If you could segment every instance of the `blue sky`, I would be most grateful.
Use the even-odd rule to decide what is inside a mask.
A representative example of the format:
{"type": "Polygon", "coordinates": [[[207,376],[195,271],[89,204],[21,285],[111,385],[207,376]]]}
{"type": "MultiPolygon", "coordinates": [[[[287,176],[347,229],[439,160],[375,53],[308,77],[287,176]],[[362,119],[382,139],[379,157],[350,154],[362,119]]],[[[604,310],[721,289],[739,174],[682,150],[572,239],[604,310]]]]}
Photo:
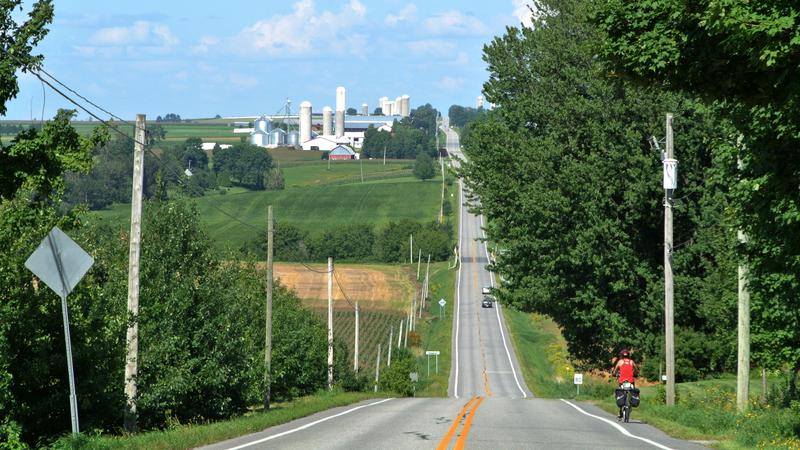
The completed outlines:
{"type": "MultiPolygon", "coordinates": [[[[135,1],[59,0],[55,2],[56,16],[48,35],[36,50],[45,56],[44,69],[81,94],[110,111],[127,119],[144,112],[149,119],[172,112],[187,118],[271,114],[279,110],[288,96],[296,109],[301,101],[310,100],[315,111],[335,104],[335,88],[340,85],[347,87],[347,105],[358,108],[365,101],[372,112],[379,98],[411,95],[411,108],[427,102],[445,111],[452,103],[473,106],[487,75],[482,57],[482,46],[510,26],[528,19],[524,0],[417,1],[379,0],[202,1],[139,0],[135,1]]],[[[40,81],[28,75],[20,76],[20,94],[8,104],[6,119],[39,118],[44,105],[45,117],[52,117],[57,108],[70,106],[49,89],[43,96],[40,81]]],[[[78,118],[88,117],[80,111],[78,118]]]]}

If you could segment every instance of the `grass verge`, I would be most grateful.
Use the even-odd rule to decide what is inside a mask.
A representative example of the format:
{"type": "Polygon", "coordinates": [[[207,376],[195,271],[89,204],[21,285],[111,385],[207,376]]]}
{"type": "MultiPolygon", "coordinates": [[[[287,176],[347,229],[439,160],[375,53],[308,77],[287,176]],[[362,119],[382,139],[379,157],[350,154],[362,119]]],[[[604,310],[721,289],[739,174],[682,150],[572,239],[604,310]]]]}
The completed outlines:
{"type": "Polygon", "coordinates": [[[231,420],[204,424],[178,424],[168,430],[146,432],[130,436],[112,437],[84,434],[76,438],[65,437],[55,443],[52,449],[68,449],[72,448],[95,449],[186,449],[213,443],[260,431],[266,428],[284,423],[335,407],[342,406],[377,397],[374,393],[351,393],[335,392],[324,392],[289,402],[275,404],[266,415],[259,410],[231,420]]]}
{"type": "MultiPolygon", "coordinates": [[[[641,406],[633,410],[633,420],[652,425],[677,438],[702,442],[719,449],[734,450],[754,448],[765,449],[800,449],[800,403],[795,402],[788,409],[761,405],[756,399],[760,397],[760,383],[755,378],[751,380],[751,409],[743,415],[736,412],[736,378],[728,375],[719,378],[687,383],[679,383],[676,387],[678,402],[673,408],[664,404],[664,389],[660,385],[641,387],[641,406]]],[[[548,398],[574,398],[592,403],[614,415],[618,412],[612,393],[615,386],[610,382],[597,377],[584,377],[580,395],[576,395],[576,389],[572,382],[573,370],[567,358],[566,344],[556,324],[549,318],[536,314],[524,313],[505,308],[505,316],[525,381],[536,396],[548,398]]],[[[770,384],[782,383],[778,378],[772,378],[770,384]]]]}
{"type": "MultiPolygon", "coordinates": [[[[453,298],[455,291],[456,270],[448,268],[448,262],[431,263],[430,276],[430,298],[427,307],[427,313],[419,323],[418,331],[422,339],[421,351],[417,358],[418,373],[420,378],[417,389],[417,396],[432,397],[447,397],[451,364],[452,321],[454,302],[453,298]],[[424,353],[428,350],[437,350],[441,353],[438,357],[438,374],[435,369],[435,357],[430,357],[430,376],[428,372],[428,358],[424,353]],[[445,299],[446,303],[440,314],[439,299],[445,299]]],[[[420,277],[424,279],[424,269],[420,277]]]]}

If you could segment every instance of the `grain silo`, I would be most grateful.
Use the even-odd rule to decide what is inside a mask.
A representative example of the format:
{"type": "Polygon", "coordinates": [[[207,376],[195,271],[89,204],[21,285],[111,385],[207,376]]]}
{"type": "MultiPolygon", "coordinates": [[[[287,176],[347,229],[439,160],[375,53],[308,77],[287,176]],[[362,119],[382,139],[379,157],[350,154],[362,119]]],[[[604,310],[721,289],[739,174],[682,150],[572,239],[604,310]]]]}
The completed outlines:
{"type": "Polygon", "coordinates": [[[368,103],[362,103],[362,115],[366,116],[369,115],[368,103]]]}
{"type": "Polygon", "coordinates": [[[401,106],[400,115],[403,117],[408,117],[410,114],[410,99],[409,95],[403,95],[401,98],[401,106]]]}
{"type": "Polygon", "coordinates": [[[323,107],[323,135],[328,136],[333,135],[332,128],[332,109],[328,106],[323,107]]]}
{"type": "Polygon", "coordinates": [[[309,101],[305,101],[300,104],[299,119],[300,122],[299,127],[300,136],[299,136],[301,144],[311,139],[311,123],[312,105],[309,101]]]}
{"type": "Polygon", "coordinates": [[[392,107],[393,115],[401,115],[401,107],[402,101],[401,97],[397,96],[392,107]]]}
{"type": "Polygon", "coordinates": [[[384,97],[379,98],[379,103],[378,103],[382,111],[383,116],[384,115],[388,115],[387,107],[388,101],[388,97],[384,97]]]}
{"type": "Polygon", "coordinates": [[[286,141],[286,131],[280,128],[274,128],[269,134],[269,145],[273,147],[284,145],[286,141]]]}
{"type": "Polygon", "coordinates": [[[335,119],[336,123],[335,130],[335,137],[342,137],[344,134],[344,117],[346,106],[345,88],[341,86],[336,88],[336,102],[335,119]]]}
{"type": "Polygon", "coordinates": [[[291,130],[287,135],[286,144],[289,146],[296,147],[300,145],[299,136],[299,132],[295,130],[291,130]]]}

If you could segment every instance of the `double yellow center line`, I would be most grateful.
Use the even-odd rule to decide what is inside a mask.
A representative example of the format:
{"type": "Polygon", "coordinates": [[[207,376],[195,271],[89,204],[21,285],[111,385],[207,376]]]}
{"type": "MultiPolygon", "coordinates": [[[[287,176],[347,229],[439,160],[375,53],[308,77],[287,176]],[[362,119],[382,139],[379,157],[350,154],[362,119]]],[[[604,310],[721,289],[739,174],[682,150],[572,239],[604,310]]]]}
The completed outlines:
{"type": "Polygon", "coordinates": [[[444,450],[448,449],[459,426],[464,419],[464,423],[462,429],[455,443],[454,450],[459,450],[463,449],[467,439],[476,410],[482,401],[484,397],[480,396],[475,396],[469,400],[459,412],[455,420],[446,434],[437,446],[437,450],[444,450]]]}

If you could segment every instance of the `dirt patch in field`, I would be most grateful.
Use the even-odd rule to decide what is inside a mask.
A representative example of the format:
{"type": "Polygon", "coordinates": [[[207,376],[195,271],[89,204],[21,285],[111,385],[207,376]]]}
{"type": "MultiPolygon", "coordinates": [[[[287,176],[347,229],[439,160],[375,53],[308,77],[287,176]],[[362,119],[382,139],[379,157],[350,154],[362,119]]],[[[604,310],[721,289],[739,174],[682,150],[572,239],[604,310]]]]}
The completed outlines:
{"type": "MultiPolygon", "coordinates": [[[[417,289],[410,269],[396,266],[336,265],[333,289],[334,308],[339,309],[349,307],[345,295],[352,302],[358,300],[361,308],[372,310],[393,310],[404,311],[410,303],[417,289]]],[[[327,265],[310,265],[310,269],[300,264],[275,263],[274,268],[275,276],[282,284],[295,290],[308,307],[325,307],[327,303],[328,282],[327,265]]]]}

